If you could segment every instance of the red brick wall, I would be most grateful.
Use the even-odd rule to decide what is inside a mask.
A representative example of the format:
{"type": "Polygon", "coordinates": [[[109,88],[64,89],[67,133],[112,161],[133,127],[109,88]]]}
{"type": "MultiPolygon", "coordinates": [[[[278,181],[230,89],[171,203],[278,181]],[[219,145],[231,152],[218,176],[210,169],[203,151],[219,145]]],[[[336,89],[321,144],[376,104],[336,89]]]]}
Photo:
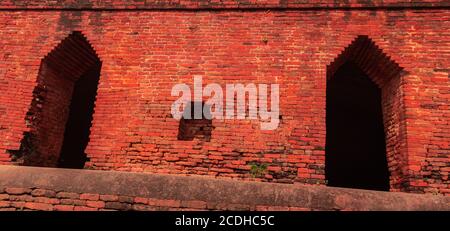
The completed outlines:
{"type": "Polygon", "coordinates": [[[9,9],[134,9],[203,9],[265,9],[269,8],[278,9],[321,8],[363,8],[367,9],[378,8],[407,8],[430,7],[449,7],[450,3],[444,1],[434,0],[421,1],[407,0],[373,0],[369,1],[351,0],[344,1],[326,0],[309,0],[305,1],[293,0],[222,0],[170,0],[154,1],[150,0],[140,1],[118,0],[109,0],[63,1],[41,0],[4,0],[0,5],[2,8],[9,9]]]}
{"type": "MultiPolygon", "coordinates": [[[[150,4],[137,11],[65,11],[27,10],[4,11],[0,12],[1,34],[0,49],[0,162],[10,164],[10,155],[5,150],[18,150],[23,133],[28,130],[24,118],[29,109],[42,58],[73,31],[82,31],[103,62],[90,142],[86,151],[90,159],[85,168],[104,170],[143,171],[158,173],[191,174],[253,179],[250,170],[252,163],[268,164],[266,175],[255,180],[324,184],[325,132],[325,94],[327,67],[358,35],[366,35],[393,61],[406,72],[384,93],[397,100],[390,103],[392,111],[384,111],[399,122],[393,128],[399,139],[388,140],[388,155],[391,159],[392,189],[416,192],[449,193],[449,120],[448,37],[450,13],[443,2],[422,3],[423,8],[396,1],[374,1],[374,5],[366,4],[342,5],[350,7],[363,7],[353,10],[333,9],[334,5],[325,1],[321,3],[313,1],[304,5],[290,1],[286,6],[271,0],[268,6],[252,3],[240,5],[233,1],[223,6],[206,2],[196,4],[187,2],[173,6],[166,2],[159,5],[150,4]],[[179,122],[170,117],[170,106],[177,97],[170,96],[171,87],[178,83],[191,84],[193,75],[202,75],[205,83],[276,83],[280,84],[280,109],[282,117],[279,129],[272,131],[260,131],[258,120],[212,120],[213,129],[210,142],[178,140],[179,122]],[[247,6],[256,9],[245,11],[207,9],[224,7],[233,8],[247,6]],[[389,7],[408,6],[404,9],[386,10],[377,6],[389,7]],[[171,7],[192,9],[171,11],[171,7]],[[195,10],[198,4],[202,5],[203,10],[195,10]]],[[[125,2],[101,5],[91,0],[92,5],[54,5],[46,8],[130,8],[125,2]]],[[[14,6],[13,1],[1,2],[0,8],[42,8],[43,3],[14,6]]]]}

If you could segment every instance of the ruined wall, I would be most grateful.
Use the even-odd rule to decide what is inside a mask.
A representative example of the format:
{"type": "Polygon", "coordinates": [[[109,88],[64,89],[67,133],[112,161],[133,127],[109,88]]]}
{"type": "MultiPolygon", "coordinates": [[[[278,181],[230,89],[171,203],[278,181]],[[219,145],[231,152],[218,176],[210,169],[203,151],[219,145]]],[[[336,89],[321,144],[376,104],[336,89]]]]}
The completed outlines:
{"type": "Polygon", "coordinates": [[[161,173],[205,175],[290,183],[325,184],[324,164],[325,154],[325,101],[327,66],[360,35],[367,35],[390,58],[405,71],[396,84],[398,105],[402,105],[403,118],[397,118],[403,125],[399,142],[405,144],[399,148],[395,142],[390,153],[399,159],[398,179],[391,179],[392,191],[426,192],[448,194],[449,190],[449,80],[448,76],[450,32],[448,3],[437,1],[414,3],[399,1],[373,1],[362,3],[335,4],[329,1],[227,1],[220,3],[201,1],[117,2],[77,1],[67,4],[43,1],[2,1],[0,15],[0,104],[0,164],[12,164],[11,151],[19,150],[23,134],[28,131],[25,118],[30,106],[42,59],[73,31],[81,31],[103,62],[90,141],[86,151],[90,160],[85,167],[90,169],[161,173]],[[280,127],[273,131],[261,131],[259,120],[213,120],[210,140],[178,140],[179,124],[170,114],[170,106],[177,98],[170,95],[172,86],[178,83],[192,84],[193,75],[202,75],[204,84],[213,83],[276,83],[280,84],[280,127]],[[256,178],[251,173],[252,166],[269,165],[265,174],[256,178]]]}
{"type": "Polygon", "coordinates": [[[266,211],[378,211],[386,210],[407,211],[415,210],[424,211],[450,210],[450,197],[364,190],[283,184],[264,183],[222,179],[212,179],[208,177],[163,175],[157,174],[115,172],[79,170],[0,166],[0,211],[29,210],[52,211],[127,211],[131,210],[140,211],[202,211],[206,210],[219,211],[227,210],[266,211]]]}

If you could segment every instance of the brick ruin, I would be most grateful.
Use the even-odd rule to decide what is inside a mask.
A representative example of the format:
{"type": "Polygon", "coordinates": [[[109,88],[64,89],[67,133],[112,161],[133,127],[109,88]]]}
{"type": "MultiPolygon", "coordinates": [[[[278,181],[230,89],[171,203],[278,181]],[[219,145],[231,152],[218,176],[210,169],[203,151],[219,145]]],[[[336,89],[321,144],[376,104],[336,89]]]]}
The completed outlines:
{"type": "Polygon", "coordinates": [[[354,189],[286,184],[279,184],[275,188],[273,183],[267,183],[231,180],[197,176],[184,176],[161,174],[153,174],[113,171],[99,171],[72,169],[57,169],[8,166],[0,166],[0,211],[156,211],[323,211],[371,211],[375,210],[384,211],[394,210],[399,211],[450,211],[450,197],[397,192],[386,192],[354,189]]]}
{"type": "Polygon", "coordinates": [[[51,1],[19,1],[7,0],[0,3],[0,161],[0,165],[13,165],[189,175],[201,175],[250,181],[320,185],[390,191],[449,195],[450,149],[449,71],[450,3],[437,0],[422,2],[391,0],[358,1],[350,0],[343,3],[325,0],[212,1],[208,0],[162,1],[73,1],[66,3],[51,1]],[[280,125],[275,131],[264,131],[259,128],[259,120],[174,119],[169,111],[177,96],[171,96],[171,88],[178,83],[193,84],[193,75],[202,75],[204,84],[215,83],[223,86],[230,83],[280,84],[280,125]]]}

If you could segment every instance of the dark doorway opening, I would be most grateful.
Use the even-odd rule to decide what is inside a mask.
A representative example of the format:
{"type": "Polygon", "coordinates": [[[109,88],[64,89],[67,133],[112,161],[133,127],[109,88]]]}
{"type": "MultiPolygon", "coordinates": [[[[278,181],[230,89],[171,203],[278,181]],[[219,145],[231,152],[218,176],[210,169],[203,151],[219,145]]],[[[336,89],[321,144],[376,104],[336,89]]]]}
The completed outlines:
{"type": "Polygon", "coordinates": [[[100,64],[99,66],[91,69],[84,74],[75,82],[69,109],[69,114],[65,129],[64,138],[59,161],[58,167],[67,168],[83,168],[87,159],[86,156],[85,149],[89,141],[90,129],[91,128],[95,102],[100,74],[100,64]]]}
{"type": "Polygon", "coordinates": [[[374,83],[369,78],[357,65],[351,62],[347,62],[340,67],[330,79],[327,83],[326,107],[326,128],[327,132],[326,139],[326,176],[329,186],[389,191],[389,174],[386,157],[386,149],[384,128],[382,115],[381,92],[380,88],[374,83]]]}
{"type": "Polygon", "coordinates": [[[19,150],[9,150],[12,158],[18,165],[50,167],[83,168],[87,159],[84,151],[88,143],[95,99],[100,76],[101,61],[93,48],[84,35],[78,31],[74,31],[64,39],[42,59],[29,109],[25,117],[25,122],[28,129],[24,134],[19,150]]]}

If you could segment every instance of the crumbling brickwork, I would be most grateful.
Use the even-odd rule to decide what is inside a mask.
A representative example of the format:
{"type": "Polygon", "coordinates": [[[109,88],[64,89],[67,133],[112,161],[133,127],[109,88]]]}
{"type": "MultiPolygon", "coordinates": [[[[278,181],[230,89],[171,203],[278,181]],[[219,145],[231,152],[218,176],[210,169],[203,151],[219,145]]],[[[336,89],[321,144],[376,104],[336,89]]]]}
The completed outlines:
{"type": "MultiPolygon", "coordinates": [[[[92,125],[86,152],[89,159],[84,166],[89,169],[213,176],[290,183],[325,184],[326,90],[327,77],[341,65],[340,60],[352,57],[382,89],[383,109],[391,191],[450,194],[448,175],[450,171],[449,140],[449,67],[450,5],[443,1],[428,1],[420,4],[394,0],[338,3],[334,1],[156,1],[74,1],[68,3],[43,1],[2,1],[0,16],[0,158],[0,164],[18,164],[12,153],[19,151],[25,134],[34,134],[26,119],[35,100],[45,57],[74,32],[84,36],[102,64],[92,125]],[[204,84],[253,83],[280,83],[280,126],[272,131],[259,130],[259,120],[212,120],[211,133],[208,141],[199,138],[179,139],[180,122],[171,117],[170,106],[178,98],[171,95],[171,88],[179,82],[192,86],[193,75],[202,75],[204,84]],[[256,165],[268,165],[257,177],[250,170],[256,165]],[[365,45],[351,48],[356,42],[365,45]]],[[[56,158],[60,144],[40,152],[56,158]]],[[[58,136],[44,135],[48,144],[59,144],[61,129],[58,136]]],[[[56,81],[67,82],[67,76],[59,75],[56,81]]],[[[72,90],[61,87],[57,89],[67,95],[72,90]]],[[[61,126],[62,122],[50,127],[61,126]]]]}
{"type": "MultiPolygon", "coordinates": [[[[29,130],[25,134],[21,141],[21,146],[19,150],[13,151],[9,151],[12,155],[12,160],[18,163],[26,165],[47,166],[58,166],[59,155],[63,145],[63,141],[66,125],[70,112],[69,108],[76,83],[85,75],[89,75],[90,69],[98,72],[100,64],[99,60],[92,48],[81,33],[73,33],[64,40],[42,60],[37,79],[37,83],[33,91],[33,99],[26,115],[25,122],[29,130]]],[[[90,102],[83,102],[87,104],[90,102]]]]}

